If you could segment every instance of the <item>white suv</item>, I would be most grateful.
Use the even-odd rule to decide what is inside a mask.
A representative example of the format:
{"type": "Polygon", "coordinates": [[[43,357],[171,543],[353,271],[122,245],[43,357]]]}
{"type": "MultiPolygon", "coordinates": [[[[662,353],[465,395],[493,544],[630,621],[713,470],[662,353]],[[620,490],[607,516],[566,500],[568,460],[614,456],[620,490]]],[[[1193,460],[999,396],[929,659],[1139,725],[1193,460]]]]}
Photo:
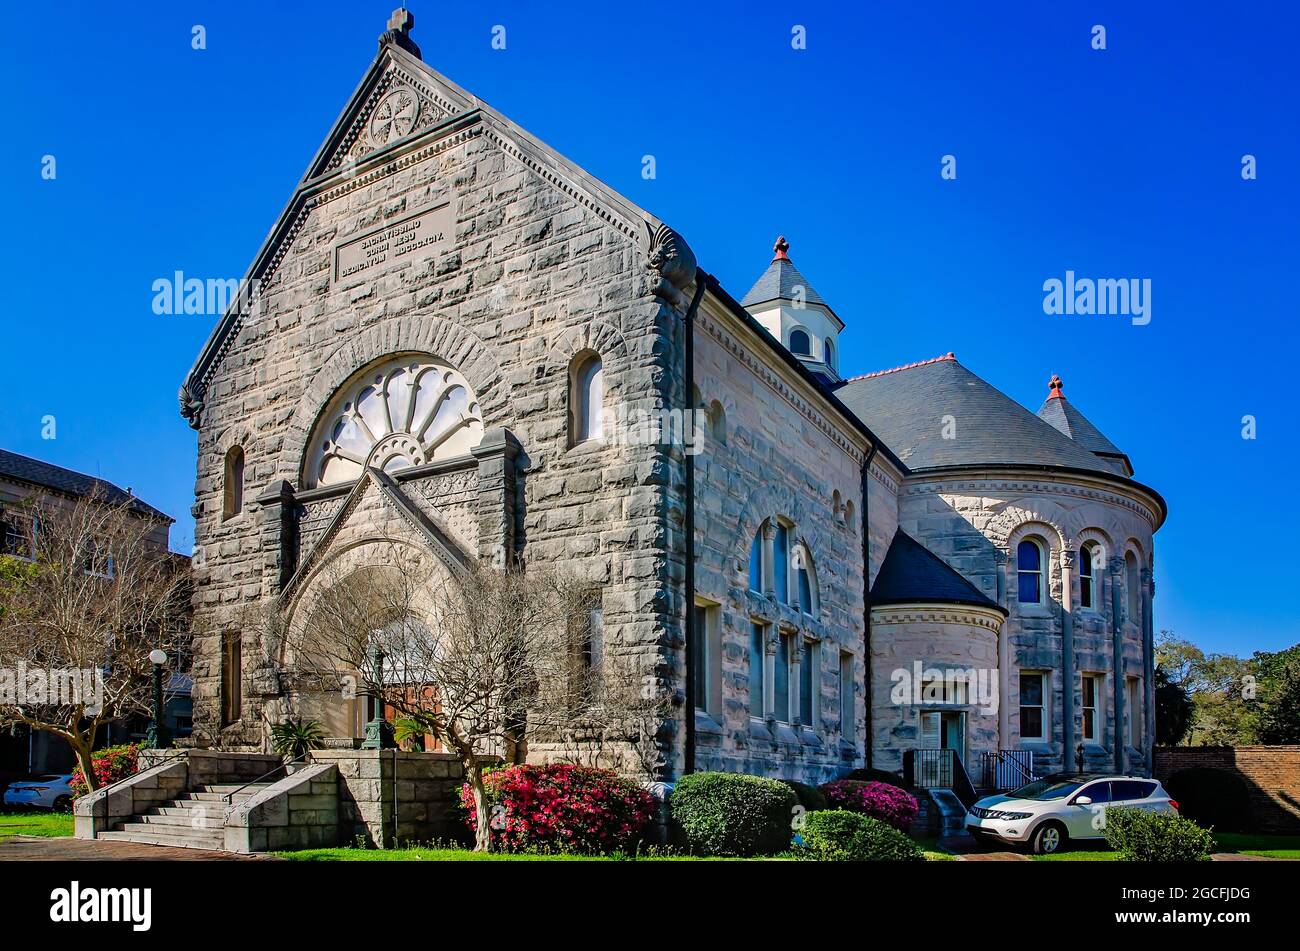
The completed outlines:
{"type": "Polygon", "coordinates": [[[979,840],[1012,843],[1029,843],[1036,854],[1056,853],[1069,840],[1104,839],[1105,831],[1104,813],[1109,806],[1177,812],[1177,804],[1158,781],[1146,778],[1103,774],[1057,774],[1040,779],[1014,791],[981,799],[967,812],[966,829],[979,840]]]}

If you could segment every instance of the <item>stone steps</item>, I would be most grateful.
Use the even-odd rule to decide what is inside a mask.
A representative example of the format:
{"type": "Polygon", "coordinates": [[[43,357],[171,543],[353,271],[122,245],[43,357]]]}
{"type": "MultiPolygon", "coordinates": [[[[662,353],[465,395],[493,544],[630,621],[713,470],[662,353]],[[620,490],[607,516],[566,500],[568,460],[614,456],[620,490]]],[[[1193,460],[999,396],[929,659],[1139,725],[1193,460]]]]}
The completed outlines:
{"type": "Polygon", "coordinates": [[[272,784],[264,782],[246,785],[238,784],[221,784],[200,786],[182,796],[126,820],[116,830],[99,833],[99,838],[153,845],[210,850],[225,850],[225,813],[230,804],[244,801],[258,794],[272,784]]]}
{"type": "Polygon", "coordinates": [[[142,822],[129,822],[124,824],[119,831],[100,832],[98,838],[114,841],[122,841],[165,846],[212,850],[220,851],[224,849],[224,829],[192,829],[188,828],[152,826],[142,822]]]}

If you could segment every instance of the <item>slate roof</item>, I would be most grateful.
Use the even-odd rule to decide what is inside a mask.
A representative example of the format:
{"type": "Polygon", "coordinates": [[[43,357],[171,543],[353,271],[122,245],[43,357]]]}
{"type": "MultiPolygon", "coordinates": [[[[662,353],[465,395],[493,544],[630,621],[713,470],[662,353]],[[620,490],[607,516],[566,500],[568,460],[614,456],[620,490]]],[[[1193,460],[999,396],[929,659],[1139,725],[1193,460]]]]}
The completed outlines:
{"type": "Polygon", "coordinates": [[[97,493],[105,500],[114,504],[129,503],[135,511],[170,522],[175,520],[112,483],[0,448],[0,476],[63,493],[80,497],[90,496],[97,493]]]}
{"type": "Polygon", "coordinates": [[[769,266],[741,300],[741,305],[747,308],[776,299],[793,300],[797,288],[802,287],[803,300],[807,303],[814,304],[831,309],[829,305],[804,277],[788,257],[778,257],[773,259],[769,266]]]}
{"type": "Polygon", "coordinates": [[[836,396],[884,441],[911,471],[952,466],[982,465],[1051,466],[1116,474],[1104,461],[961,365],[952,354],[847,380],[834,390],[836,396]],[[946,415],[954,418],[955,438],[943,439],[946,415]]]}
{"type": "Polygon", "coordinates": [[[1064,397],[1059,388],[1055,389],[1036,414],[1044,421],[1079,445],[1100,456],[1110,458],[1127,467],[1127,474],[1133,471],[1127,455],[1112,442],[1090,421],[1064,397]]]}
{"type": "Polygon", "coordinates": [[[1003,609],[955,570],[906,533],[899,529],[894,536],[871,590],[871,605],[884,605],[906,603],[953,603],[995,608],[1006,613],[1003,609]]]}

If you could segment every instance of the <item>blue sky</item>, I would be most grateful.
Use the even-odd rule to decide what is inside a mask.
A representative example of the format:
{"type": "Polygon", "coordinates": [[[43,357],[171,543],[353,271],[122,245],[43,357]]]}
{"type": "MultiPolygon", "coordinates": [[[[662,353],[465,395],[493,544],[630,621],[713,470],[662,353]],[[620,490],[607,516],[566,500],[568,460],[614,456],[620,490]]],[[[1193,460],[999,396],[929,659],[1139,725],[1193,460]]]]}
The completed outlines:
{"type": "MultiPolygon", "coordinates": [[[[1214,650],[1278,649],[1298,641],[1288,510],[1297,486],[1297,424],[1287,402],[1295,386],[1299,167],[1296,14],[1281,5],[1066,3],[871,4],[868,12],[797,2],[666,6],[530,3],[435,4],[413,1],[417,38],[429,63],[685,234],[705,266],[739,297],[768,263],[775,234],[785,233],[799,268],[846,321],[841,367],[856,374],[948,352],[1033,410],[1058,372],[1070,399],[1133,458],[1138,478],[1163,492],[1172,514],[1157,538],[1157,623],[1214,650]],[[1153,320],[1140,328],[1119,317],[1045,316],[1042,283],[1071,269],[1081,276],[1150,278],[1153,320]],[[1242,181],[1242,155],[1257,156],[1258,180],[1242,181]],[[1107,50],[1090,48],[1092,25],[1106,26],[1107,50]],[[957,180],[940,178],[942,155],[956,156],[957,180]],[[1257,416],[1258,439],[1240,438],[1245,414],[1257,416]],[[791,49],[793,25],[806,26],[807,49],[791,49]],[[657,178],[641,178],[643,155],[655,155],[657,178]],[[506,27],[506,49],[490,48],[496,24],[506,27]]],[[[176,412],[176,390],[211,329],[212,317],[154,315],[150,284],[179,270],[197,277],[240,277],[371,58],[393,2],[182,2],[29,4],[11,11],[0,44],[0,87],[7,91],[0,191],[4,209],[0,446],[111,479],[176,517],[173,547],[189,551],[196,437],[176,412]],[[56,156],[57,179],[41,179],[42,155],[56,156]],[[192,25],[206,27],[207,49],[191,49],[192,25]],[[57,439],[42,440],[43,416],[57,418],[57,439]]]]}

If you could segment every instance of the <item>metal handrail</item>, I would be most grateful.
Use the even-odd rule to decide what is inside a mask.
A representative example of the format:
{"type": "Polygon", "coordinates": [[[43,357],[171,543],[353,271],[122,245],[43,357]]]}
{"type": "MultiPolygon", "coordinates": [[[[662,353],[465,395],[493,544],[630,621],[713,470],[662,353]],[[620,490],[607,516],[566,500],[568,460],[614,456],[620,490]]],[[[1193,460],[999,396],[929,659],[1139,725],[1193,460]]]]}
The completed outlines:
{"type": "Polygon", "coordinates": [[[260,782],[264,779],[294,763],[304,759],[310,755],[310,750],[300,755],[289,761],[285,761],[258,777],[246,783],[235,790],[225,795],[224,800],[225,804],[230,804],[234,796],[250,786],[260,782]]]}

